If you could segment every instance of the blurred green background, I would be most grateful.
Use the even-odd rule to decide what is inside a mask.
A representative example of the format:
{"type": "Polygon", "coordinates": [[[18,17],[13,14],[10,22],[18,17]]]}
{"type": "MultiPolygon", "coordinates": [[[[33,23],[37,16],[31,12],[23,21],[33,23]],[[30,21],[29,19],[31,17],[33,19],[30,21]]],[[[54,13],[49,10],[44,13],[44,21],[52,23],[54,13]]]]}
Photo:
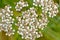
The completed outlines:
{"type": "MultiPolygon", "coordinates": [[[[50,18],[48,17],[49,22],[46,28],[44,28],[43,32],[42,30],[43,37],[35,39],[38,40],[60,40],[60,1],[59,3],[60,0],[54,0],[54,2],[59,4],[59,8],[57,9],[59,9],[59,13],[57,14],[58,15],[52,18],[50,18]]],[[[4,8],[4,6],[9,4],[9,5],[13,7],[10,9],[14,11],[14,16],[12,16],[15,20],[16,18],[14,17],[19,16],[21,16],[21,12],[17,12],[15,9],[16,2],[20,1],[18,0],[0,0],[0,8],[4,8]]],[[[12,26],[14,30],[15,28],[16,31],[14,35],[9,37],[5,35],[5,32],[4,31],[0,32],[0,40],[24,40],[26,39],[22,39],[21,36],[22,35],[17,34],[17,27],[15,24],[11,24],[14,26],[12,26]]],[[[30,7],[33,7],[32,2],[33,4],[33,0],[24,0],[28,2],[29,6],[22,9],[22,11],[28,10],[30,7]]],[[[38,6],[36,7],[35,7],[37,11],[38,15],[41,11],[41,8],[40,10],[38,6]]],[[[13,22],[16,23],[18,21],[16,20],[13,22]]]]}

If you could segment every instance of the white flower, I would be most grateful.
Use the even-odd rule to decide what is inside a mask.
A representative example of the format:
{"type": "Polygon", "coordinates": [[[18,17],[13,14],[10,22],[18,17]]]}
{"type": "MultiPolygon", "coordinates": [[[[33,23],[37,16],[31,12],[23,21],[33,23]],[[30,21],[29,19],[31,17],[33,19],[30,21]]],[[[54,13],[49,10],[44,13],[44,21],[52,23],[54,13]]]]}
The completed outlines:
{"type": "Polygon", "coordinates": [[[24,0],[20,0],[19,3],[18,1],[15,7],[16,11],[22,11],[20,10],[24,7],[27,7],[28,5],[28,3],[23,1],[24,0]]]}
{"type": "Polygon", "coordinates": [[[42,18],[41,21],[40,21],[37,19],[37,15],[35,10],[34,7],[33,7],[27,10],[27,11],[22,12],[22,17],[17,17],[18,21],[17,25],[19,28],[18,28],[18,31],[17,31],[20,35],[22,35],[22,38],[26,39],[27,40],[29,39],[29,40],[35,40],[35,38],[38,38],[41,37],[42,33],[37,32],[38,31],[38,29],[42,29],[43,30],[44,27],[47,26],[45,24],[47,24],[47,22],[48,20],[46,19],[46,17],[45,17],[46,15],[45,14],[40,15],[42,16],[42,18]],[[19,21],[19,20],[21,20],[19,21]],[[45,16],[44,15],[45,15],[45,16]],[[22,19],[21,19],[22,18],[22,19]],[[41,25],[41,26],[40,25],[41,25]],[[39,28],[40,27],[40,28],[39,28]],[[39,35],[39,36],[38,36],[39,35]]]}
{"type": "Polygon", "coordinates": [[[14,21],[14,19],[10,16],[13,16],[13,11],[10,10],[11,6],[7,5],[9,6],[5,6],[5,8],[0,10],[0,19],[1,17],[0,24],[0,28],[1,32],[2,30],[6,32],[6,35],[10,36],[10,35],[14,34],[14,30],[12,30],[12,24],[14,21]]]}
{"type": "Polygon", "coordinates": [[[42,5],[42,13],[48,13],[50,18],[51,16],[52,18],[57,15],[58,11],[58,4],[56,2],[55,4],[53,0],[33,0],[33,5],[38,6],[40,5],[40,8],[42,5]]]}

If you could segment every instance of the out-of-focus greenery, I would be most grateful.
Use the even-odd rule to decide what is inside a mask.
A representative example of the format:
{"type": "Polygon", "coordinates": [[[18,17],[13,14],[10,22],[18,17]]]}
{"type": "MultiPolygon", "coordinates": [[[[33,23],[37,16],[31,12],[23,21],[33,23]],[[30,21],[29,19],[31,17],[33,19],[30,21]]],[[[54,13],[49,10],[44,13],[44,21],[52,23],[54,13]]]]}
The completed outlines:
{"type": "MultiPolygon", "coordinates": [[[[57,9],[59,9],[59,13],[57,14],[58,15],[53,18],[50,18],[48,17],[49,22],[46,28],[44,28],[43,32],[42,30],[43,37],[35,39],[38,40],[60,40],[60,7],[57,9]]],[[[17,12],[15,9],[16,2],[20,1],[18,0],[0,0],[0,8],[4,8],[4,6],[10,4],[8,5],[12,6],[12,9],[10,9],[14,11],[14,15],[13,18],[15,18],[17,16],[21,16],[21,12],[17,12]]],[[[7,36],[5,36],[5,32],[1,31],[3,32],[0,32],[0,40],[24,40],[26,39],[22,39],[21,36],[22,35],[17,34],[17,32],[15,32],[15,34],[14,35],[9,37],[7,36]]],[[[22,11],[26,10],[33,6],[32,4],[33,0],[26,0],[24,1],[28,1],[29,5],[29,7],[26,7],[22,9],[22,11]]],[[[38,8],[40,7],[36,7],[37,11],[38,9],[37,13],[39,14],[41,11],[42,10],[38,8]]],[[[17,31],[17,29],[18,27],[13,24],[12,23],[13,27],[12,25],[13,29],[15,29],[17,31]]],[[[60,3],[59,0],[55,0],[53,1],[59,4],[60,3]]],[[[16,23],[17,21],[18,20],[13,21],[16,23]]]]}

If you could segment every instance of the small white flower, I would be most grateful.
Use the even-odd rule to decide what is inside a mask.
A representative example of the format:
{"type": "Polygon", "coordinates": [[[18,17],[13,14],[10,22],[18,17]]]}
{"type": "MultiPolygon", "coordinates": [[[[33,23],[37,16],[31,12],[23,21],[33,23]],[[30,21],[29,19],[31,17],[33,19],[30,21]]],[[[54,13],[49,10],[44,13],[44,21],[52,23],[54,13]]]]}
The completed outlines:
{"type": "Polygon", "coordinates": [[[1,20],[0,24],[2,24],[4,25],[0,25],[1,27],[0,31],[1,30],[2,30],[6,32],[6,35],[10,36],[10,35],[14,34],[14,30],[12,30],[12,24],[10,23],[13,23],[14,19],[10,16],[13,16],[13,11],[10,10],[11,6],[8,5],[7,7],[6,5],[4,9],[1,9],[0,13],[2,16],[0,18],[1,18],[0,22],[1,20]]]}
{"type": "Polygon", "coordinates": [[[47,24],[47,20],[46,17],[45,17],[46,15],[44,16],[44,14],[41,15],[42,16],[42,18],[40,22],[37,18],[38,15],[36,14],[36,12],[33,6],[33,7],[27,10],[27,11],[22,12],[22,17],[19,18],[19,17],[16,18],[18,19],[18,23],[17,23],[17,26],[19,27],[18,32],[19,34],[22,35],[22,38],[24,38],[24,39],[34,40],[35,38],[41,37],[41,35],[39,34],[39,32],[36,31],[38,30],[38,27],[39,29],[43,29],[46,26],[45,24],[47,24]],[[19,19],[21,19],[20,22],[19,19]],[[43,23],[46,23],[43,25],[43,23]],[[40,35],[40,36],[37,35],[40,35]],[[40,26],[40,25],[42,25],[40,26]],[[23,17],[23,18],[22,17],[23,17]],[[21,18],[22,18],[22,19],[21,18]],[[46,20],[46,21],[45,20],[46,20]],[[43,22],[44,21],[44,22],[43,22]],[[39,27],[40,27],[40,28],[39,27]]]}
{"type": "Polygon", "coordinates": [[[15,7],[16,11],[22,11],[20,10],[24,7],[27,7],[28,5],[28,3],[23,1],[24,0],[20,0],[19,3],[18,1],[15,7]]]}

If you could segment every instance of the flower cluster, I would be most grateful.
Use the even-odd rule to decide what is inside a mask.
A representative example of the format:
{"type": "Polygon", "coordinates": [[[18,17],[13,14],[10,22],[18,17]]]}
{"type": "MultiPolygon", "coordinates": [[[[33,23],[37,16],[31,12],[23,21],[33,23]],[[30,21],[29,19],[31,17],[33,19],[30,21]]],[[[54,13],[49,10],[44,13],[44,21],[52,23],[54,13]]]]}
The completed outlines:
{"type": "Polygon", "coordinates": [[[5,8],[4,9],[0,9],[0,31],[5,31],[6,33],[6,35],[11,36],[9,35],[14,34],[14,30],[12,30],[12,24],[14,20],[11,16],[13,16],[13,11],[10,11],[11,6],[5,6],[5,8]]]}
{"type": "Polygon", "coordinates": [[[33,6],[32,8],[31,8],[28,10],[24,12],[22,12],[22,17],[15,17],[18,19],[18,23],[15,25],[19,26],[18,31],[19,34],[23,36],[21,37],[24,38],[27,40],[35,40],[35,38],[38,38],[42,36],[42,33],[39,31],[38,33],[38,29],[42,29],[42,31],[45,26],[46,28],[47,21],[48,21],[44,14],[41,14],[42,17],[43,18],[38,20],[37,17],[39,15],[37,15],[35,10],[33,6]]]}
{"type": "MultiPolygon", "coordinates": [[[[24,39],[29,40],[35,40],[35,38],[38,38],[43,36],[41,32],[41,31],[38,30],[43,30],[44,28],[45,27],[46,27],[48,22],[47,13],[48,13],[50,18],[51,16],[53,19],[54,15],[55,17],[58,12],[58,4],[53,2],[53,0],[33,0],[33,5],[36,6],[42,7],[42,14],[41,12],[38,16],[36,9],[33,7],[32,7],[29,9],[25,11],[22,11],[20,10],[23,10],[21,9],[28,6],[28,3],[26,1],[22,0],[21,0],[18,2],[17,3],[15,7],[16,11],[20,11],[23,12],[22,13],[22,16],[18,16],[15,18],[19,21],[15,24],[18,26],[18,31],[16,32],[22,36],[22,40],[24,37],[24,39]],[[38,19],[39,16],[40,16],[42,17],[38,19]]],[[[5,31],[7,33],[5,34],[9,36],[14,34],[15,30],[12,29],[12,25],[14,22],[14,18],[12,18],[13,14],[13,11],[10,10],[11,6],[8,5],[7,7],[6,5],[4,9],[0,9],[0,32],[3,31],[5,31]]]]}
{"type": "Polygon", "coordinates": [[[53,2],[53,0],[33,0],[34,3],[32,4],[36,6],[39,5],[41,7],[42,5],[42,13],[48,13],[50,18],[51,16],[53,19],[54,15],[55,17],[58,12],[58,4],[53,2]]]}
{"type": "Polygon", "coordinates": [[[44,1],[42,0],[33,0],[33,5],[36,6],[40,6],[41,8],[41,1],[44,1]]]}
{"type": "Polygon", "coordinates": [[[17,2],[17,5],[15,7],[16,11],[22,11],[20,10],[24,7],[27,7],[28,5],[28,3],[23,1],[24,0],[19,0],[21,1],[17,2]]]}

